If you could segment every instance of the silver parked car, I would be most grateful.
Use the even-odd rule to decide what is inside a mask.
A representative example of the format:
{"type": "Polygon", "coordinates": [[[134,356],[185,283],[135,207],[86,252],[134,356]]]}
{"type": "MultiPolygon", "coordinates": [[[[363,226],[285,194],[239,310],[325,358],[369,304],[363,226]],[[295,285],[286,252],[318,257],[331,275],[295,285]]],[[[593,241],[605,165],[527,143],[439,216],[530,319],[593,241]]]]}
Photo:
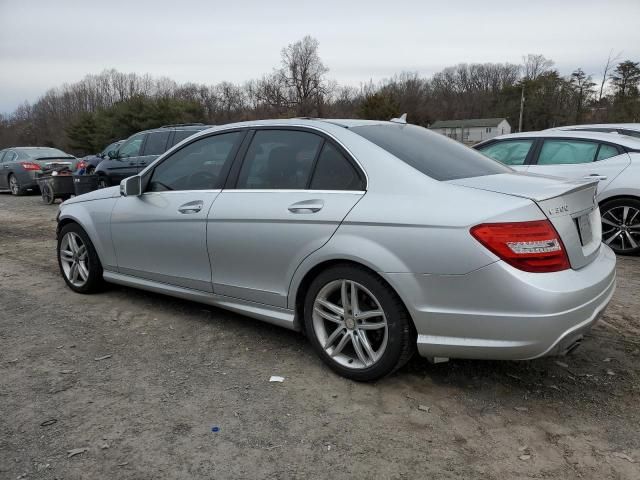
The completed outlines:
{"type": "Polygon", "coordinates": [[[604,310],[615,288],[615,254],[601,242],[599,212],[595,197],[597,182],[577,182],[520,174],[452,140],[423,128],[401,122],[291,119],[232,124],[208,129],[178,144],[138,174],[113,187],[78,196],[61,204],[58,222],[58,259],[62,275],[71,289],[84,294],[97,290],[103,280],[207,303],[306,333],[319,356],[336,372],[356,380],[374,380],[404,365],[414,351],[437,362],[452,357],[486,359],[528,359],[571,351],[604,310]]]}
{"type": "Polygon", "coordinates": [[[508,165],[518,171],[564,177],[577,180],[586,179],[598,179],[597,198],[602,215],[602,227],[603,241],[619,254],[640,254],[640,139],[614,133],[602,133],[586,131],[547,130],[539,132],[527,132],[500,136],[473,146],[490,157],[508,165]]]}
{"type": "Polygon", "coordinates": [[[14,147],[0,150],[0,191],[8,190],[14,195],[18,196],[38,189],[37,176],[44,170],[53,168],[66,167],[74,171],[78,161],[75,157],[55,148],[43,147],[14,147]]]}

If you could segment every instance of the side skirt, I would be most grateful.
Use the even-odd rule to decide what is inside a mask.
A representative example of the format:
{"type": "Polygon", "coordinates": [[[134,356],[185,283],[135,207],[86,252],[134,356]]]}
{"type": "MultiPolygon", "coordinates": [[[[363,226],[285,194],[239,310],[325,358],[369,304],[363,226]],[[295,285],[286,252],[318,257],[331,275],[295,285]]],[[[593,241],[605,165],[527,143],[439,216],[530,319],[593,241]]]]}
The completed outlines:
{"type": "Polygon", "coordinates": [[[153,281],[105,270],[103,276],[105,281],[117,284],[136,288],[215,306],[289,329],[299,331],[300,327],[295,320],[295,314],[293,310],[243,300],[231,297],[204,292],[153,281]]]}

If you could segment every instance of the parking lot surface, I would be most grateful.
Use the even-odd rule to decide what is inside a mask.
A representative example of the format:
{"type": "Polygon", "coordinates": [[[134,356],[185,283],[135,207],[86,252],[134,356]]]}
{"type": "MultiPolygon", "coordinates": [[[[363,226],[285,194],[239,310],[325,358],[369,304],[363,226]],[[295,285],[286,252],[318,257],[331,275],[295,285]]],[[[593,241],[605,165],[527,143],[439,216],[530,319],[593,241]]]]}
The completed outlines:
{"type": "Polygon", "coordinates": [[[161,478],[549,478],[640,479],[640,258],[619,258],[617,291],[604,317],[572,356],[523,362],[453,361],[435,366],[418,357],[393,376],[373,384],[359,384],[336,376],[320,362],[303,336],[213,307],[116,286],[92,297],[71,293],[59,274],[55,254],[55,206],[44,206],[38,196],[15,197],[0,193],[0,479],[161,478]],[[268,381],[272,375],[285,377],[282,383],[268,381]]]}

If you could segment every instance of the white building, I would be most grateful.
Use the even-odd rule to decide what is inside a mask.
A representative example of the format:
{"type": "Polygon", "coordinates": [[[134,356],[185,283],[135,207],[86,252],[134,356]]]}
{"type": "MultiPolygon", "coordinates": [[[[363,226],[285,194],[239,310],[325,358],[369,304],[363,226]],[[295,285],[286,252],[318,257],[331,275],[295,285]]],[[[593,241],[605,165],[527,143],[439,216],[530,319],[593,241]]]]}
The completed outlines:
{"type": "Polygon", "coordinates": [[[484,119],[435,121],[429,128],[434,131],[442,134],[459,141],[472,144],[504,134],[511,134],[511,127],[505,118],[488,118],[484,119]]]}

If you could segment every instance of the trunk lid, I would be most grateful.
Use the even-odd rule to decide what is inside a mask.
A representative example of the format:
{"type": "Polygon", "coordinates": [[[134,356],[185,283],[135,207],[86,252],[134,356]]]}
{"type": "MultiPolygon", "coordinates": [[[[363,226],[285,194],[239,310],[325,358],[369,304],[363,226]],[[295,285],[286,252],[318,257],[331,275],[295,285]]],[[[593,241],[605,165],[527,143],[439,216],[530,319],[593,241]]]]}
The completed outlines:
{"type": "Polygon", "coordinates": [[[600,214],[596,198],[598,181],[576,181],[547,176],[521,173],[504,174],[484,176],[453,180],[447,183],[530,199],[535,202],[557,231],[564,245],[572,268],[577,269],[584,267],[596,258],[601,244],[601,231],[600,214]]]}
{"type": "Polygon", "coordinates": [[[31,161],[40,166],[42,170],[58,169],[63,167],[67,167],[71,170],[74,170],[77,162],[77,159],[74,157],[46,157],[42,158],[38,158],[31,161]]]}

